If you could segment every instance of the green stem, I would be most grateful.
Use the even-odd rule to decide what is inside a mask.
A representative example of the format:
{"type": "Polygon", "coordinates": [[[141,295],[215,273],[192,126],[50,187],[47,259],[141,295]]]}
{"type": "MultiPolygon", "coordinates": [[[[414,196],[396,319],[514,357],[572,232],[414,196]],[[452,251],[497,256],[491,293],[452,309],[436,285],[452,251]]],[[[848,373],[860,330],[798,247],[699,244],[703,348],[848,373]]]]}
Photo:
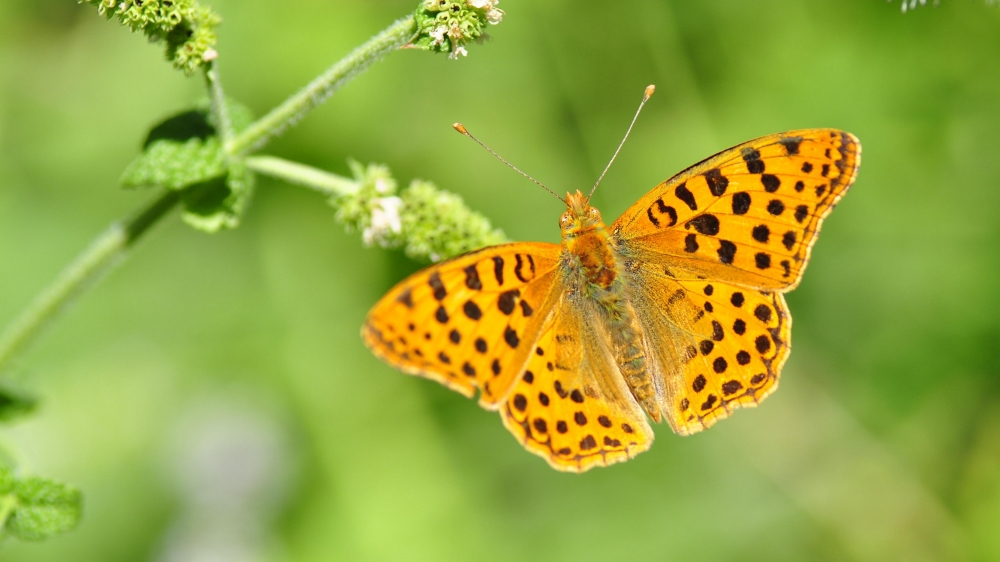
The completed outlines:
{"type": "Polygon", "coordinates": [[[15,494],[12,491],[0,499],[0,535],[5,530],[8,519],[12,515],[18,504],[15,494]]]}
{"type": "Polygon", "coordinates": [[[219,75],[218,65],[217,61],[213,61],[205,67],[205,74],[206,80],[210,94],[211,104],[210,110],[221,138],[223,142],[229,142],[233,137],[233,132],[232,123],[229,114],[224,92],[219,75]]]}
{"type": "Polygon", "coordinates": [[[349,195],[357,191],[359,186],[355,180],[330,173],[313,167],[271,156],[253,156],[246,158],[245,163],[250,170],[290,183],[304,186],[320,192],[328,196],[342,196],[349,195]]]}
{"type": "MultiPolygon", "coordinates": [[[[113,224],[93,241],[25,310],[0,333],[0,374],[14,356],[35,340],[42,330],[56,318],[74,299],[124,257],[132,245],[152,226],[180,202],[182,194],[175,190],[168,190],[153,202],[128,218],[113,224]]],[[[323,102],[338,89],[390,52],[408,43],[414,37],[416,22],[412,15],[398,20],[333,66],[303,89],[235,137],[215,61],[206,68],[206,78],[212,103],[211,111],[229,156],[241,156],[260,147],[323,102]]],[[[272,157],[247,158],[247,165],[255,171],[312,188],[331,196],[348,194],[358,189],[355,181],[302,165],[272,157]]]]}
{"type": "Polygon", "coordinates": [[[411,15],[397,21],[362,45],[331,67],[324,73],[262,118],[225,144],[227,153],[234,156],[243,155],[263,147],[270,139],[301,119],[304,115],[322,103],[338,89],[374,63],[411,40],[416,30],[415,18],[411,15]]]}
{"type": "Polygon", "coordinates": [[[168,190],[150,204],[127,218],[113,224],[93,241],[28,307],[20,316],[10,323],[0,336],[0,373],[12,358],[34,340],[44,328],[62,312],[82,292],[124,257],[128,249],[156,222],[180,202],[180,191],[168,190]]]}

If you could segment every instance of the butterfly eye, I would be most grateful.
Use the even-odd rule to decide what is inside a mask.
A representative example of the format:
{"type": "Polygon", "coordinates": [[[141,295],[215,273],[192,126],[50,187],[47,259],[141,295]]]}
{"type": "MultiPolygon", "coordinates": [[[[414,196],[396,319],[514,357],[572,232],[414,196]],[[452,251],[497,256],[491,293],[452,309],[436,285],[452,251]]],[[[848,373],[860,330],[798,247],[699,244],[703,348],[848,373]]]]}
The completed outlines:
{"type": "Polygon", "coordinates": [[[571,226],[572,222],[572,217],[568,213],[564,213],[560,219],[560,228],[565,229],[571,226]]]}

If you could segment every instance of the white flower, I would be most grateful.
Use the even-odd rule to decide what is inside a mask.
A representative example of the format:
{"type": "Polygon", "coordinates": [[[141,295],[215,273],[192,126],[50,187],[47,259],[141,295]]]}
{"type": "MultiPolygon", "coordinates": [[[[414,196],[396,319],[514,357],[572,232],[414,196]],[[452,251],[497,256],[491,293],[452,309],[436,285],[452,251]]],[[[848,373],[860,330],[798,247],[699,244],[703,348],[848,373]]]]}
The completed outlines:
{"type": "Polygon", "coordinates": [[[442,44],[444,40],[445,35],[448,31],[445,26],[440,26],[429,32],[429,34],[434,40],[431,46],[438,46],[442,44]]]}
{"type": "MultiPolygon", "coordinates": [[[[375,200],[372,212],[370,226],[364,229],[362,235],[365,245],[382,244],[386,243],[391,235],[399,234],[403,230],[399,211],[404,201],[398,197],[392,196],[375,200]]],[[[375,184],[378,185],[378,179],[375,184]]]]}
{"type": "Polygon", "coordinates": [[[498,3],[498,0],[467,0],[467,3],[472,7],[478,9],[492,9],[495,4],[498,3]]]}
{"type": "Polygon", "coordinates": [[[214,49],[208,48],[202,56],[203,61],[208,62],[212,61],[218,58],[218,52],[214,49]]]}
{"type": "Polygon", "coordinates": [[[494,8],[487,12],[486,16],[488,23],[495,25],[501,22],[503,17],[506,14],[501,10],[494,8]]]}
{"type": "Polygon", "coordinates": [[[453,50],[449,57],[451,59],[457,59],[459,55],[463,56],[467,56],[467,51],[463,46],[459,46],[453,50]]]}
{"type": "Polygon", "coordinates": [[[384,178],[380,177],[375,179],[374,184],[375,190],[379,193],[388,193],[391,189],[389,182],[384,178]]]}

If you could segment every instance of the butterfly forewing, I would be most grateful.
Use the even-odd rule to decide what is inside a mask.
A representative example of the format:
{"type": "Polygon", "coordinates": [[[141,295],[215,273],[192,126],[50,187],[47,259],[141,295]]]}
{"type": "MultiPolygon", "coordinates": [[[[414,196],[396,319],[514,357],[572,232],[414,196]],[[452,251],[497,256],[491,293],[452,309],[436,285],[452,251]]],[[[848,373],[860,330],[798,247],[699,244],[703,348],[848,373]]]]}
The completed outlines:
{"type": "Polygon", "coordinates": [[[713,279],[763,289],[791,290],[800,280],[822,221],[852,184],[860,161],[860,144],[851,133],[830,129],[810,129],[763,137],[724,151],[686,170],[655,188],[624,213],[610,228],[620,242],[623,253],[638,261],[664,263],[713,279]]]}
{"type": "Polygon", "coordinates": [[[495,408],[507,393],[526,362],[546,316],[552,309],[550,299],[557,274],[559,245],[539,243],[513,243],[487,248],[432,266],[405,279],[384,296],[369,313],[362,331],[364,342],[377,356],[404,372],[431,378],[469,397],[473,396],[477,388],[482,390],[480,401],[485,407],[495,408]]]}

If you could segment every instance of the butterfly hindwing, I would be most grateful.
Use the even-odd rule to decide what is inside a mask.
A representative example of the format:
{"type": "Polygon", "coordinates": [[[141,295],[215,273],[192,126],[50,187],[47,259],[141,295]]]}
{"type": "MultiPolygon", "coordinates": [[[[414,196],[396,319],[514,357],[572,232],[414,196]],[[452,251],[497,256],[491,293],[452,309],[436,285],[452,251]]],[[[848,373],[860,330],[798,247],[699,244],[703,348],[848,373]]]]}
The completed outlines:
{"type": "Polygon", "coordinates": [[[647,338],[647,348],[659,373],[661,393],[660,408],[675,431],[683,435],[702,431],[740,406],[755,406],[776,388],[782,366],[790,350],[790,317],[782,293],[763,292],[716,281],[675,274],[667,276],[662,267],[647,264],[629,272],[630,300],[649,304],[635,309],[647,338]]]}
{"type": "Polygon", "coordinates": [[[588,321],[588,303],[567,294],[555,308],[551,321],[542,333],[523,373],[501,409],[504,424],[527,449],[544,458],[557,470],[582,472],[594,466],[603,466],[627,460],[651,446],[653,434],[642,411],[628,390],[608,347],[609,338],[592,318],[588,321]]]}
{"type": "Polygon", "coordinates": [[[473,396],[477,388],[481,390],[480,402],[485,408],[495,409],[521,372],[540,330],[545,314],[551,310],[550,300],[557,273],[559,245],[539,243],[513,243],[483,249],[437,264],[412,275],[393,288],[370,311],[362,330],[362,338],[376,356],[406,373],[427,377],[469,397],[473,396]]]}
{"type": "Polygon", "coordinates": [[[656,187],[623,214],[610,228],[626,256],[642,262],[666,263],[711,279],[768,290],[791,290],[800,280],[822,221],[853,183],[860,161],[861,145],[851,133],[830,129],[809,129],[767,136],[728,149],[684,171],[656,187]]]}

